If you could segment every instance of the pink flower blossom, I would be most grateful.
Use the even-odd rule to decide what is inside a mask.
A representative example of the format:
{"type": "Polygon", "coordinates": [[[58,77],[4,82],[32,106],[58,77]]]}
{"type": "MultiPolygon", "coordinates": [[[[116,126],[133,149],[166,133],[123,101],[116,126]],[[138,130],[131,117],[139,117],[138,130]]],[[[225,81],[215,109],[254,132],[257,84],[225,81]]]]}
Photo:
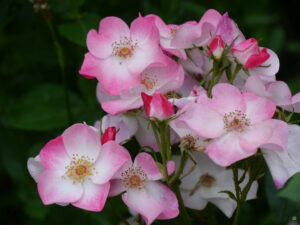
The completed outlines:
{"type": "Polygon", "coordinates": [[[252,92],[262,97],[268,98],[274,102],[279,106],[287,106],[292,104],[292,95],[290,90],[287,84],[281,81],[279,81],[271,82],[266,85],[260,77],[256,75],[253,75],[248,78],[245,84],[245,91],[252,92]]]}
{"type": "Polygon", "coordinates": [[[224,44],[222,39],[220,35],[217,35],[212,41],[209,45],[209,49],[207,51],[210,56],[212,54],[216,59],[220,59],[224,50],[224,44]]]}
{"type": "Polygon", "coordinates": [[[153,95],[156,89],[163,94],[167,94],[168,92],[173,91],[180,87],[182,85],[184,77],[184,73],[182,67],[173,60],[167,57],[166,62],[169,64],[166,66],[157,66],[149,67],[142,72],[141,77],[141,82],[137,85],[128,90],[122,90],[119,96],[112,98],[109,95],[105,94],[101,88],[102,86],[98,84],[97,91],[97,95],[103,109],[107,112],[111,114],[116,115],[127,110],[136,109],[142,106],[143,102],[141,97],[141,93],[144,92],[149,95],[153,95]]]}
{"type": "Polygon", "coordinates": [[[300,171],[300,148],[299,150],[300,142],[300,127],[297,125],[288,125],[289,132],[287,148],[285,152],[279,152],[271,146],[264,148],[262,148],[262,152],[268,166],[271,172],[275,184],[277,188],[282,188],[288,179],[300,171]]]}
{"type": "Polygon", "coordinates": [[[43,203],[46,205],[55,203],[65,205],[69,203],[76,207],[91,211],[101,211],[105,204],[110,187],[110,180],[117,171],[125,163],[130,160],[130,156],[127,150],[113,141],[109,141],[101,145],[99,136],[94,129],[84,124],[75,124],[64,131],[62,135],[48,142],[43,148],[38,156],[34,158],[29,158],[28,163],[28,168],[30,173],[37,182],[38,186],[38,191],[43,203]]]}
{"type": "Polygon", "coordinates": [[[144,104],[145,111],[148,118],[149,117],[151,119],[155,118],[160,120],[164,120],[170,117],[174,114],[174,109],[172,103],[164,96],[160,93],[161,92],[156,91],[153,96],[148,95],[144,93],[141,93],[144,104]]]}
{"type": "Polygon", "coordinates": [[[262,51],[258,45],[258,42],[253,38],[251,38],[238,44],[231,48],[231,50],[234,56],[237,60],[238,62],[244,66],[244,68],[249,69],[259,66],[267,60],[270,56],[268,53],[266,48],[263,48],[262,51]]]}
{"type": "Polygon", "coordinates": [[[219,21],[216,32],[216,34],[221,36],[222,40],[229,46],[234,46],[246,40],[244,36],[240,30],[239,29],[237,24],[229,17],[228,13],[225,13],[219,21]]]}
{"type": "Polygon", "coordinates": [[[95,30],[90,30],[87,36],[87,46],[90,52],[85,55],[85,57],[83,64],[79,72],[83,75],[89,77],[96,77],[103,87],[106,92],[112,95],[119,95],[121,90],[128,90],[135,85],[139,84],[142,81],[140,75],[145,68],[151,65],[166,65],[165,56],[159,46],[159,33],[154,23],[154,19],[139,17],[132,22],[130,29],[128,28],[127,24],[117,17],[107,17],[102,19],[99,26],[99,33],[95,30]]]}
{"type": "Polygon", "coordinates": [[[281,81],[276,81],[270,82],[266,84],[265,83],[259,76],[255,75],[254,76],[250,76],[247,80],[245,84],[245,90],[251,92],[255,93],[260,96],[268,98],[275,102],[277,106],[279,106],[288,111],[293,111],[297,113],[300,113],[300,93],[298,93],[293,96],[288,86],[285,82],[281,81]]]}
{"type": "Polygon", "coordinates": [[[258,147],[271,145],[279,151],[285,151],[287,143],[288,133],[287,123],[272,118],[275,112],[276,106],[274,102],[250,92],[242,93],[235,87],[229,84],[222,83],[216,85],[212,90],[212,100],[203,94],[199,96],[196,103],[191,102],[186,104],[178,113],[185,112],[176,121],[179,126],[181,124],[186,125],[199,135],[205,138],[211,138],[212,140],[206,149],[210,158],[217,164],[221,166],[228,166],[237,161],[250,156],[256,153],[258,147]]]}
{"type": "Polygon", "coordinates": [[[203,46],[207,44],[208,44],[211,39],[211,36],[214,36],[218,24],[221,17],[220,13],[215,10],[211,9],[208,9],[202,17],[199,23],[193,22],[189,22],[182,25],[178,28],[174,37],[171,42],[171,45],[177,48],[190,48],[194,47],[193,45],[199,46],[203,46]]]}
{"type": "MultiPolygon", "coordinates": [[[[164,220],[176,217],[179,213],[176,195],[166,186],[156,181],[163,178],[153,158],[147,153],[139,153],[136,157],[133,163],[128,163],[120,169],[112,181],[111,189],[109,195],[114,196],[126,191],[126,192],[122,194],[122,198],[125,204],[131,209],[141,214],[144,220],[147,225],[151,224],[154,220],[159,219],[164,220]]],[[[167,166],[169,174],[173,172],[175,168],[174,162],[170,161],[167,166]]]]}
{"type": "Polygon", "coordinates": [[[154,18],[156,27],[158,28],[160,35],[160,44],[163,49],[164,50],[168,53],[172,55],[174,55],[180,58],[186,59],[186,54],[183,48],[177,48],[171,45],[171,42],[175,35],[176,35],[177,29],[181,26],[173,24],[166,25],[164,21],[158,16],[153,14],[149,14],[151,15],[148,15],[144,18],[154,18]]]}

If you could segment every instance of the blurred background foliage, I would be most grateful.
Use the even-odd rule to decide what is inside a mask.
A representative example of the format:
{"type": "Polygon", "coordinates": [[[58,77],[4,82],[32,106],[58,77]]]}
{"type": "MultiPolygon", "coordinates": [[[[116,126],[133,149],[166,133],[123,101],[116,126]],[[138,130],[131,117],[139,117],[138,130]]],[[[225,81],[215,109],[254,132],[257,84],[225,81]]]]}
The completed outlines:
{"type": "MultiPolygon", "coordinates": [[[[273,49],[279,55],[281,66],[277,79],[287,81],[293,92],[300,91],[300,38],[298,1],[253,0],[249,1],[237,0],[213,0],[207,1],[187,0],[183,1],[175,0],[129,0],[90,1],[84,0],[47,0],[50,7],[50,22],[46,23],[41,14],[34,13],[33,4],[25,0],[0,0],[0,7],[0,138],[0,212],[1,224],[89,224],[100,224],[104,225],[119,224],[113,205],[125,216],[129,214],[119,198],[114,198],[100,214],[83,211],[74,207],[43,206],[38,196],[36,185],[26,169],[27,158],[36,155],[48,140],[59,135],[71,123],[86,121],[91,124],[104,115],[96,99],[95,92],[96,81],[85,79],[77,74],[87,50],[85,43],[86,32],[92,28],[97,28],[100,19],[106,16],[117,16],[130,23],[139,13],[143,15],[154,13],[162,17],[166,23],[175,23],[180,24],[188,20],[198,20],[207,9],[214,8],[222,14],[228,11],[230,16],[235,20],[247,38],[253,37],[260,41],[260,45],[273,49]],[[65,92],[66,84],[71,112],[66,111],[65,92]],[[69,112],[72,118],[68,119],[69,112]]],[[[268,172],[264,179],[260,179],[259,198],[249,202],[243,207],[240,225],[281,225],[300,218],[300,175],[294,177],[282,191],[278,192],[275,188],[268,172]]],[[[225,217],[216,209],[210,205],[202,212],[190,211],[194,218],[202,224],[227,224],[225,217]]]]}

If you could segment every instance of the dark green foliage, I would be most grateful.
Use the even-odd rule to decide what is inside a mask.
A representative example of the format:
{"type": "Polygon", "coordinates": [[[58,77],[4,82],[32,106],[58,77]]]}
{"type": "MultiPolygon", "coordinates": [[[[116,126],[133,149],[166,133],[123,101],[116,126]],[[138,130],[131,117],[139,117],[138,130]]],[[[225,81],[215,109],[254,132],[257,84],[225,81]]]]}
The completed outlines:
{"type": "MultiPolygon", "coordinates": [[[[47,141],[59,135],[69,124],[65,103],[61,71],[58,62],[56,50],[47,25],[42,16],[35,13],[31,3],[26,0],[0,0],[0,170],[0,212],[1,224],[49,224],[61,225],[70,224],[117,225],[120,221],[109,202],[102,213],[87,212],[73,207],[43,206],[38,195],[36,185],[26,169],[27,158],[36,155],[47,141]]],[[[150,0],[132,0],[128,1],[112,0],[107,1],[61,0],[48,0],[51,14],[51,22],[63,52],[66,69],[67,85],[73,122],[85,121],[90,124],[104,115],[96,99],[95,93],[96,81],[83,79],[78,73],[86,50],[85,38],[89,29],[93,28],[97,29],[100,19],[106,16],[117,16],[129,23],[140,13],[145,14],[154,13],[159,15],[168,23],[182,23],[188,20],[199,20],[203,12],[210,8],[215,8],[223,14],[228,11],[230,16],[236,21],[246,37],[253,37],[260,41],[261,45],[272,49],[279,55],[281,66],[277,79],[287,81],[294,93],[300,90],[300,76],[299,61],[300,57],[299,16],[297,1],[251,0],[253,1],[228,0],[220,1],[216,0],[206,1],[191,0],[187,1],[171,0],[156,1],[150,0]]],[[[295,216],[300,217],[300,176],[291,179],[285,188],[278,195],[270,176],[260,179],[259,199],[246,202],[242,209],[240,224],[278,225],[285,224],[295,216]]],[[[189,210],[194,224],[231,224],[220,211],[210,204],[203,212],[189,210]]],[[[129,213],[119,197],[111,199],[125,217],[129,217],[129,213]]],[[[155,222],[155,224],[177,224],[171,220],[167,222],[155,222]]],[[[127,146],[137,146],[131,142],[127,146]]]]}

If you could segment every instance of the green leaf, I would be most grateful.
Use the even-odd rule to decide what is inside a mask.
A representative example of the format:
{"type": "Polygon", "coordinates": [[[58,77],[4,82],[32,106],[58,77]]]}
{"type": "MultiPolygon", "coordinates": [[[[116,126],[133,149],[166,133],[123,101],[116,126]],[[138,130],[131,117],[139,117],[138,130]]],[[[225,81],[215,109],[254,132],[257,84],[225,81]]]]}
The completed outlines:
{"type": "MultiPolygon", "coordinates": [[[[65,105],[64,90],[62,87],[54,84],[43,84],[35,88],[30,91],[22,97],[20,98],[13,104],[4,109],[4,113],[0,117],[0,121],[6,126],[19,129],[40,131],[44,131],[62,128],[66,127],[68,124],[67,114],[65,105]]],[[[85,104],[78,96],[71,92],[68,92],[69,94],[71,109],[73,115],[81,115],[85,113],[85,104]]]]}
{"type": "Polygon", "coordinates": [[[99,16],[95,14],[85,14],[82,18],[76,22],[73,22],[62,24],[58,26],[58,30],[60,34],[61,35],[68,40],[74,43],[83,47],[87,46],[86,45],[86,36],[88,31],[93,28],[98,29],[97,27],[100,20],[99,16]]]}
{"type": "Polygon", "coordinates": [[[299,215],[299,207],[295,204],[292,202],[285,199],[279,198],[278,191],[275,186],[274,183],[269,171],[265,177],[265,191],[268,203],[273,214],[277,220],[280,224],[287,224],[288,222],[292,217],[293,216],[297,216],[298,213],[299,215]]]}
{"type": "Polygon", "coordinates": [[[283,190],[281,190],[278,194],[279,197],[282,197],[292,201],[296,203],[300,206],[300,173],[299,173],[292,178],[291,179],[283,190]]]}
{"type": "Polygon", "coordinates": [[[235,196],[231,191],[227,190],[222,190],[224,191],[219,191],[219,193],[223,193],[227,194],[230,198],[236,201],[237,201],[235,196]]]}

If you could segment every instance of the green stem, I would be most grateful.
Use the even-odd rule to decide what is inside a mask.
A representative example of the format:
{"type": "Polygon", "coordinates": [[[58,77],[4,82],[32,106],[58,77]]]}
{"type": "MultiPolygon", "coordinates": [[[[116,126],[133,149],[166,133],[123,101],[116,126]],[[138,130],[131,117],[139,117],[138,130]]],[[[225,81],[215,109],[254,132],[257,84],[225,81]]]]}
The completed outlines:
{"type": "Polygon", "coordinates": [[[235,186],[236,198],[238,203],[240,200],[240,191],[238,174],[238,169],[236,165],[233,165],[232,169],[233,173],[233,177],[235,186]]]}
{"type": "Polygon", "coordinates": [[[161,149],[161,146],[159,138],[157,133],[156,130],[155,122],[151,121],[150,121],[152,128],[156,141],[157,144],[159,149],[161,149]]]}
{"type": "Polygon", "coordinates": [[[212,93],[211,92],[214,85],[214,81],[217,76],[219,72],[219,62],[215,61],[213,64],[213,73],[209,84],[208,91],[208,96],[211,97],[212,97],[212,93]]]}
{"type": "Polygon", "coordinates": [[[113,200],[109,199],[108,200],[108,201],[116,215],[118,216],[125,225],[130,225],[127,221],[122,215],[116,206],[113,202],[113,200]]]}
{"type": "Polygon", "coordinates": [[[229,82],[231,83],[229,84],[233,84],[234,81],[238,72],[239,72],[242,67],[242,65],[241,64],[237,64],[233,74],[232,75],[229,82]]]}
{"type": "Polygon", "coordinates": [[[159,124],[159,126],[160,140],[159,138],[156,130],[157,130],[156,126],[154,121],[150,121],[155,138],[161,154],[163,165],[163,174],[162,174],[168,184],[169,181],[168,174],[166,163],[166,156],[164,150],[164,142],[165,140],[164,135],[161,134],[161,124],[159,124]]]}
{"type": "Polygon", "coordinates": [[[167,161],[170,161],[172,158],[171,144],[169,143],[171,142],[170,137],[170,127],[167,123],[166,128],[166,149],[167,153],[166,151],[167,157],[167,161]]]}
{"type": "Polygon", "coordinates": [[[162,159],[163,166],[163,170],[165,174],[165,178],[168,184],[168,178],[169,180],[168,176],[167,165],[166,150],[168,149],[166,149],[165,132],[165,126],[164,122],[160,122],[162,123],[159,123],[159,130],[161,143],[161,147],[160,151],[162,159]]]}
{"type": "Polygon", "coordinates": [[[189,216],[184,205],[184,204],[179,188],[177,183],[175,183],[172,187],[172,189],[176,195],[177,199],[178,199],[180,214],[181,224],[187,225],[191,225],[190,217],[189,216]]]}
{"type": "Polygon", "coordinates": [[[235,214],[233,225],[237,225],[238,223],[238,221],[240,213],[241,206],[238,202],[237,207],[235,214]]]}
{"type": "Polygon", "coordinates": [[[64,89],[65,104],[67,113],[68,121],[69,125],[73,124],[72,123],[72,116],[69,98],[67,87],[67,80],[65,66],[63,53],[62,48],[57,38],[52,24],[50,20],[46,20],[53,42],[55,47],[59,65],[61,72],[62,77],[62,81],[64,89]]]}
{"type": "Polygon", "coordinates": [[[172,183],[176,182],[179,178],[183,171],[187,160],[188,158],[188,154],[184,151],[182,155],[179,167],[177,171],[172,177],[170,180],[170,184],[172,185],[172,183]]]}
{"type": "Polygon", "coordinates": [[[233,225],[237,225],[240,214],[241,208],[243,204],[246,200],[248,193],[255,179],[254,180],[253,176],[249,175],[249,179],[246,185],[242,191],[240,192],[239,182],[238,173],[238,169],[236,165],[234,165],[232,169],[233,171],[235,185],[236,193],[237,208],[235,214],[233,225]]]}

